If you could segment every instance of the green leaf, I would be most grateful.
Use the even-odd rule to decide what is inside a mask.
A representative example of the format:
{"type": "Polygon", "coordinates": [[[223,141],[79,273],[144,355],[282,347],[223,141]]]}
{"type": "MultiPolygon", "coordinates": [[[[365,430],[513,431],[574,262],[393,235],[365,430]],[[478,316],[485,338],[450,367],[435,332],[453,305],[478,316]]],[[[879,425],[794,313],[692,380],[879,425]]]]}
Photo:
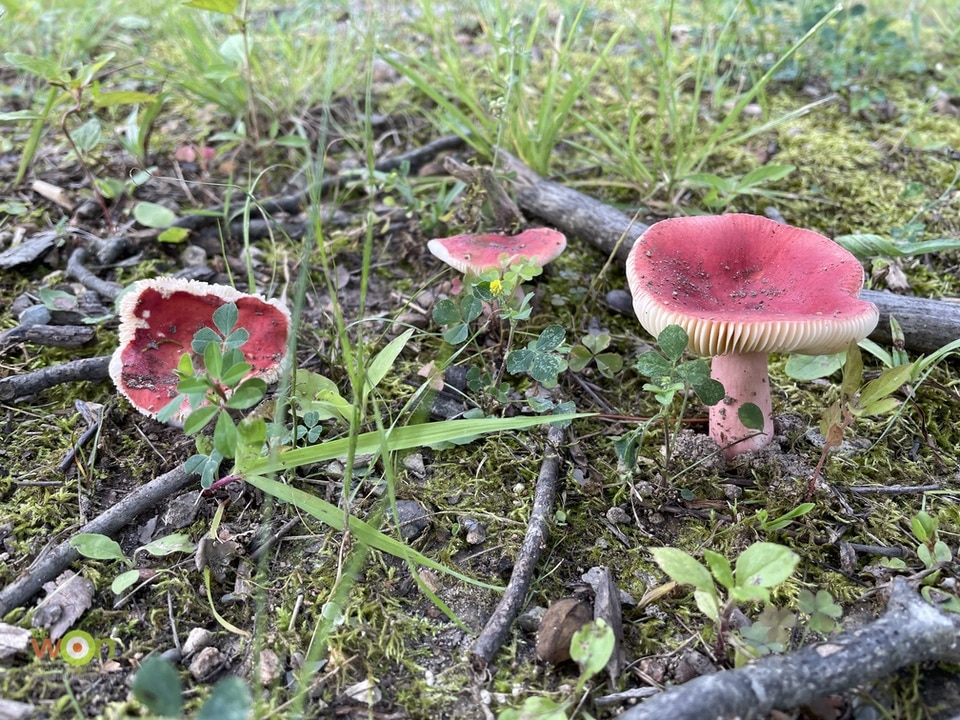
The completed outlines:
{"type": "Polygon", "coordinates": [[[794,354],[789,357],[785,366],[785,371],[788,376],[799,381],[808,381],[829,376],[843,367],[847,352],[842,352],[829,355],[802,355],[794,354]]]}
{"type": "Polygon", "coordinates": [[[31,55],[11,52],[4,55],[6,61],[21,70],[24,70],[46,80],[56,80],[61,79],[65,72],[61,65],[52,59],[35,55],[31,55]]]}
{"type": "MultiPolygon", "coordinates": [[[[219,379],[223,368],[222,363],[222,353],[218,343],[208,343],[203,353],[204,361],[204,369],[209,376],[214,379],[219,379]]],[[[191,392],[186,388],[178,388],[182,392],[191,392]]]]}
{"type": "Polygon", "coordinates": [[[613,630],[602,618],[598,618],[580,628],[572,637],[570,648],[570,657],[579,665],[582,683],[603,670],[612,655],[615,648],[615,636],[613,630]]]}
{"type": "Polygon", "coordinates": [[[98,92],[94,93],[94,106],[99,108],[138,104],[150,104],[156,102],[158,98],[155,96],[147,93],[136,91],[114,91],[110,92],[98,92]]]}
{"type": "Polygon", "coordinates": [[[376,388],[386,376],[414,332],[414,328],[410,328],[387,344],[372,360],[367,369],[366,375],[368,388],[376,388]]]}
{"type": "Polygon", "coordinates": [[[188,415],[184,422],[184,433],[188,436],[195,434],[205,427],[220,411],[220,408],[214,405],[207,405],[202,407],[195,409],[188,415]]]}
{"type": "Polygon", "coordinates": [[[694,593],[694,598],[698,608],[705,615],[715,623],[719,623],[720,613],[720,602],[714,587],[709,590],[703,590],[697,589],[694,593]]]}
{"type": "Polygon", "coordinates": [[[787,580],[792,575],[800,557],[790,549],[778,544],[766,542],[756,542],[741,553],[736,562],[735,578],[737,587],[744,588],[752,586],[767,588],[772,588],[787,580]]]}
{"type": "Polygon", "coordinates": [[[541,352],[535,352],[527,372],[535,380],[549,387],[556,384],[559,373],[566,369],[566,360],[556,355],[548,354],[541,352]]]}
{"type": "Polygon", "coordinates": [[[726,557],[710,550],[704,550],[704,557],[714,577],[719,584],[728,589],[732,588],[735,584],[732,569],[730,564],[726,557]]]}
{"type": "Polygon", "coordinates": [[[581,345],[577,345],[571,348],[568,359],[570,369],[576,372],[582,371],[590,362],[593,358],[591,351],[587,348],[581,345]]]}
{"type": "Polygon", "coordinates": [[[115,595],[119,595],[140,580],[140,571],[136,569],[132,569],[124,572],[115,577],[111,585],[111,590],[115,595]]]}
{"type": "Polygon", "coordinates": [[[142,201],[136,204],[133,209],[133,214],[136,221],[144,227],[161,229],[169,227],[175,222],[177,218],[174,212],[163,206],[155,203],[142,201]]]}
{"type": "Polygon", "coordinates": [[[161,232],[157,237],[157,241],[162,243],[177,244],[184,242],[191,232],[186,228],[178,227],[169,227],[161,232]]]}
{"type": "Polygon", "coordinates": [[[191,345],[191,347],[195,353],[203,355],[208,344],[212,342],[219,344],[222,338],[212,328],[204,327],[198,330],[194,335],[191,345]]]}
{"type": "Polygon", "coordinates": [[[858,403],[861,407],[865,407],[877,400],[893,393],[909,380],[914,366],[913,362],[884,370],[880,376],[866,384],[860,394],[858,403]]]}
{"type": "Polygon", "coordinates": [[[137,549],[137,553],[142,550],[148,552],[150,555],[159,557],[168,555],[177,552],[192,552],[196,547],[187,534],[172,534],[157,539],[137,549]]]}
{"type": "Polygon", "coordinates": [[[180,408],[186,398],[185,393],[180,393],[159,411],[157,415],[158,422],[165,423],[170,420],[173,416],[180,408]]]}
{"type": "Polygon", "coordinates": [[[217,420],[214,431],[214,448],[225,458],[233,458],[236,454],[238,436],[237,432],[237,428],[233,420],[227,412],[221,412],[217,420]]]}
{"type": "Polygon", "coordinates": [[[179,393],[184,395],[201,394],[205,395],[211,387],[209,381],[204,377],[186,377],[179,381],[177,388],[179,393]]]}
{"type": "Polygon", "coordinates": [[[863,369],[862,357],[859,348],[855,342],[851,342],[848,348],[846,355],[845,363],[843,367],[843,378],[841,386],[841,394],[846,398],[852,398],[857,392],[860,387],[862,381],[863,369]]]}
{"type": "Polygon", "coordinates": [[[760,407],[753,403],[745,403],[738,408],[738,417],[741,423],[748,429],[758,431],[763,431],[764,427],[764,417],[760,407]]]}
{"type": "Polygon", "coordinates": [[[538,695],[531,695],[526,698],[520,708],[505,708],[498,713],[497,720],[567,720],[568,716],[566,711],[570,703],[559,703],[550,698],[538,695]]]}
{"type": "Polygon", "coordinates": [[[855,415],[869,417],[885,415],[897,409],[902,403],[896,398],[887,397],[876,400],[854,412],[855,415]]]}
{"type": "MultiPolygon", "coordinates": [[[[721,402],[725,396],[725,391],[722,384],[718,381],[711,378],[707,378],[701,382],[692,385],[695,393],[702,403],[707,406],[713,406],[721,402]]],[[[762,428],[762,413],[761,415],[761,430],[762,428]]],[[[743,406],[739,409],[743,410],[743,406]]]]}
{"type": "Polygon", "coordinates": [[[236,15],[240,0],[190,0],[182,4],[186,7],[228,15],[236,15]]]}
{"type": "Polygon", "coordinates": [[[737,183],[739,189],[746,188],[755,185],[772,182],[782,179],[794,171],[796,167],[792,165],[782,165],[768,164],[751,171],[742,177],[737,183]]]}
{"type": "Polygon", "coordinates": [[[83,153],[89,152],[96,148],[102,140],[102,127],[98,118],[92,118],[71,132],[70,135],[79,150],[83,153]]]}
{"type": "Polygon", "coordinates": [[[214,687],[212,692],[196,716],[197,720],[248,720],[252,715],[253,700],[248,686],[240,677],[230,676],[219,681],[214,687]]]}
{"type": "Polygon", "coordinates": [[[183,703],[181,682],[178,674],[171,663],[155,656],[147,659],[134,676],[131,689],[134,696],[154,714],[165,717],[180,717],[183,703]]]}
{"type": "Polygon", "coordinates": [[[533,363],[535,354],[532,350],[521,348],[510,352],[507,356],[506,361],[506,368],[509,373],[514,374],[518,374],[526,372],[530,369],[533,363]]]}
{"type": "Polygon", "coordinates": [[[607,348],[610,344],[612,339],[609,333],[600,333],[596,334],[589,334],[582,337],[581,342],[585,347],[589,349],[591,353],[595,355],[607,348]]]}
{"type": "Polygon", "coordinates": [[[458,345],[466,341],[469,335],[469,328],[467,324],[461,323],[450,328],[442,334],[444,341],[451,345],[458,345]]]}
{"type": "Polygon", "coordinates": [[[250,378],[240,384],[226,402],[226,406],[231,409],[244,410],[254,406],[262,400],[266,393],[267,387],[266,382],[259,378],[250,378]]]}
{"type": "Polygon", "coordinates": [[[623,358],[617,353],[599,353],[595,358],[599,372],[608,379],[612,379],[615,373],[619,372],[623,366],[623,358]]]}
{"type": "Polygon", "coordinates": [[[233,301],[222,305],[214,311],[213,316],[214,325],[221,335],[225,337],[231,334],[237,323],[239,315],[237,306],[233,301]]]}
{"type": "Polygon", "coordinates": [[[670,547],[660,547],[649,550],[660,567],[670,578],[678,583],[692,585],[699,590],[710,593],[715,591],[714,581],[708,569],[693,557],[684,551],[670,547]]]}
{"type": "Polygon", "coordinates": [[[478,298],[472,295],[463,295],[461,302],[460,310],[464,322],[468,323],[476,319],[481,315],[483,307],[482,301],[478,298]]]}
{"type": "Polygon", "coordinates": [[[226,336],[223,342],[224,348],[228,350],[237,350],[249,340],[249,332],[244,328],[235,328],[230,334],[226,336]]]}
{"type": "Polygon", "coordinates": [[[76,549],[82,556],[93,559],[106,560],[119,560],[124,561],[128,560],[118,543],[105,535],[90,533],[82,533],[70,538],[70,546],[76,549]]]}
{"type": "Polygon", "coordinates": [[[435,323],[442,326],[458,323],[462,320],[460,312],[458,307],[451,299],[445,298],[436,303],[433,310],[433,319],[435,323]]]}
{"type": "Polygon", "coordinates": [[[910,519],[911,527],[916,538],[922,543],[926,543],[933,537],[937,530],[938,522],[930,515],[925,511],[920,511],[910,519]]]}
{"type": "Polygon", "coordinates": [[[646,377],[659,382],[663,378],[668,378],[673,376],[673,364],[668,361],[658,352],[651,350],[643,353],[638,357],[635,366],[636,371],[646,377]]]}
{"type": "Polygon", "coordinates": [[[689,337],[687,333],[682,327],[675,325],[668,326],[658,335],[657,340],[658,345],[668,359],[675,363],[679,360],[688,345],[689,337]]]}
{"type": "Polygon", "coordinates": [[[557,348],[564,342],[565,336],[565,331],[563,327],[558,325],[550,325],[541,332],[535,343],[536,349],[542,353],[549,352],[557,348]]]}
{"type": "Polygon", "coordinates": [[[252,366],[245,362],[238,362],[223,369],[221,380],[224,385],[229,388],[233,388],[252,370],[252,366]]]}

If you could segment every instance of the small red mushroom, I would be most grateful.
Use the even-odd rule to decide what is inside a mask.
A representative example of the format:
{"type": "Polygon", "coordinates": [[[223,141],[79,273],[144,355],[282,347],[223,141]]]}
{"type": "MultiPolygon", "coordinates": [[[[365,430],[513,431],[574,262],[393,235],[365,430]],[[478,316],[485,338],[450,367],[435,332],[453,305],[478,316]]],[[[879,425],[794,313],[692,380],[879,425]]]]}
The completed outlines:
{"type": "Polygon", "coordinates": [[[667,219],[653,225],[635,242],[627,261],[627,276],[636,313],[643,327],[655,337],[668,325],[679,325],[688,333],[691,352],[713,356],[711,375],[724,386],[726,398],[710,410],[710,433],[728,458],[765,446],[773,437],[772,407],[767,366],[768,352],[794,352],[802,354],[832,354],[869,335],[880,318],[876,306],[857,297],[863,285],[863,269],[855,257],[833,241],[813,231],[781,224],[760,216],[741,214],[667,219]],[[745,427],[739,420],[738,409],[747,402],[759,406],[765,420],[762,435],[745,427]]]}
{"type": "MultiPolygon", "coordinates": [[[[250,337],[242,347],[246,362],[253,367],[245,378],[258,377],[269,383],[279,379],[286,358],[290,319],[287,309],[277,300],[266,300],[259,296],[240,292],[231,287],[175,278],[163,277],[135,282],[119,302],[119,345],[111,360],[109,372],[116,386],[141,413],[153,417],[176,397],[179,379],[175,371],[182,356],[191,351],[191,344],[198,329],[214,327],[213,313],[226,303],[234,303],[238,311],[237,326],[247,329],[250,337]]],[[[171,420],[182,421],[192,409],[185,404],[172,416],[171,420]]]]}
{"type": "Polygon", "coordinates": [[[566,238],[561,232],[547,228],[533,228],[511,237],[499,234],[463,234],[441,239],[433,239],[428,242],[428,250],[440,260],[466,275],[478,275],[489,269],[502,270],[524,258],[529,262],[541,267],[555,259],[563,252],[566,246],[566,238]]]}

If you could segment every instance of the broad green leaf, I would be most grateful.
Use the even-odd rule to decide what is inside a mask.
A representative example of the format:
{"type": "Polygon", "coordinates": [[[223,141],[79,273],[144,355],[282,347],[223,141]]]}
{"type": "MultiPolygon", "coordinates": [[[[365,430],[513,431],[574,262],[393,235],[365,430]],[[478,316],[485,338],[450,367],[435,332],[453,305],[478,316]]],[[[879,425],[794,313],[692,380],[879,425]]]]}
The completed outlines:
{"type": "Polygon", "coordinates": [[[157,97],[147,93],[136,91],[114,91],[110,92],[98,92],[94,94],[94,106],[100,108],[124,105],[142,104],[153,103],[157,101],[157,97]]]}
{"type": "Polygon", "coordinates": [[[910,379],[914,366],[913,362],[884,370],[880,376],[866,384],[860,394],[858,402],[861,407],[865,407],[877,400],[885,397],[894,392],[910,379]]]}
{"type": "Polygon", "coordinates": [[[70,133],[71,137],[79,150],[83,153],[90,152],[98,146],[102,139],[102,127],[100,121],[96,118],[92,118],[70,133]]]}
{"type": "Polygon", "coordinates": [[[872,402],[862,407],[859,411],[854,413],[858,416],[872,417],[885,415],[890,413],[897,409],[902,404],[897,398],[885,397],[872,402]]]}
{"type": "Polygon", "coordinates": [[[179,381],[177,388],[179,393],[187,395],[198,393],[205,394],[210,388],[209,382],[204,377],[186,377],[179,381]]]}
{"type": "Polygon", "coordinates": [[[708,377],[707,379],[692,385],[697,396],[704,405],[709,406],[713,406],[721,402],[725,396],[725,391],[722,384],[718,381],[708,377]]]}
{"type": "Polygon", "coordinates": [[[105,535],[92,533],[82,533],[70,538],[70,545],[78,551],[82,556],[93,559],[127,561],[127,558],[117,542],[105,535]]]}
{"type": "Polygon", "coordinates": [[[236,328],[226,336],[223,342],[224,347],[228,350],[237,350],[247,342],[250,336],[248,330],[244,328],[236,328]]]}
{"type": "Polygon", "coordinates": [[[220,411],[219,407],[212,405],[207,405],[193,410],[184,422],[184,433],[189,436],[198,432],[210,422],[220,411]]]}
{"type": "Polygon", "coordinates": [[[170,420],[173,416],[180,408],[186,398],[185,393],[180,393],[157,413],[157,420],[161,423],[165,423],[170,420]]]}
{"type": "Polygon", "coordinates": [[[570,657],[579,665],[582,681],[588,680],[603,670],[613,653],[615,646],[615,638],[613,630],[601,617],[585,625],[573,635],[570,647],[570,657]]]}
{"type": "Polygon", "coordinates": [[[748,429],[758,431],[763,431],[764,427],[764,417],[760,407],[753,403],[745,403],[738,408],[738,418],[743,425],[748,429]]]}
{"type": "Polygon", "coordinates": [[[844,365],[846,351],[829,355],[802,355],[794,354],[789,357],[784,370],[788,376],[799,381],[808,381],[830,376],[844,365]]]}
{"type": "Polygon", "coordinates": [[[253,713],[253,699],[247,683],[237,676],[229,676],[217,682],[212,692],[200,709],[196,716],[197,720],[249,720],[253,713]]]}
{"type": "Polygon", "coordinates": [[[568,360],[570,369],[576,372],[582,371],[589,363],[593,358],[591,351],[587,348],[581,345],[577,345],[570,349],[568,360]]]}
{"type": "Polygon", "coordinates": [[[169,227],[161,232],[157,237],[157,241],[163,243],[176,244],[184,242],[190,233],[188,229],[179,227],[169,227]]]}
{"type": "Polygon", "coordinates": [[[692,585],[699,590],[707,592],[715,592],[714,581],[708,569],[691,555],[679,549],[670,547],[660,547],[649,550],[660,567],[670,578],[678,583],[692,585]]]}
{"type": "MultiPolygon", "coordinates": [[[[204,360],[204,368],[208,375],[215,379],[219,378],[223,369],[222,362],[222,353],[218,343],[209,343],[206,347],[203,354],[204,360]]],[[[183,388],[177,388],[184,392],[190,392],[190,390],[183,388]]]]}
{"type": "Polygon", "coordinates": [[[250,372],[252,368],[248,363],[243,362],[239,362],[229,366],[225,366],[222,373],[221,380],[224,385],[228,387],[234,387],[250,372]]]}
{"type": "Polygon", "coordinates": [[[698,608],[705,615],[715,623],[719,622],[720,614],[720,603],[715,588],[708,591],[696,589],[694,593],[694,598],[698,608]]]}
{"type": "Polygon", "coordinates": [[[541,383],[549,387],[557,383],[557,376],[566,369],[566,360],[560,356],[538,352],[534,352],[528,372],[531,377],[541,383]]]}
{"type": "Polygon", "coordinates": [[[13,66],[47,80],[55,80],[61,78],[65,72],[61,65],[52,59],[35,55],[31,55],[11,52],[4,55],[5,60],[13,66]]]}
{"type": "Polygon", "coordinates": [[[132,569],[124,572],[115,577],[111,585],[111,590],[115,595],[119,595],[139,581],[140,577],[140,571],[136,569],[132,569]]]}
{"type": "Polygon", "coordinates": [[[450,325],[458,323],[462,320],[460,312],[458,307],[451,299],[445,298],[436,303],[433,310],[433,321],[439,325],[450,325]]]}
{"type": "Polygon", "coordinates": [[[227,412],[221,412],[217,419],[214,431],[214,448],[225,458],[232,458],[236,456],[237,442],[237,429],[233,420],[227,412]]]}
{"type": "Polygon", "coordinates": [[[912,516],[910,521],[913,532],[915,536],[921,543],[925,543],[929,541],[937,530],[938,524],[937,520],[925,511],[919,511],[916,515],[912,516]]]}
{"type": "Polygon", "coordinates": [[[883,256],[895,258],[921,254],[942,252],[960,248],[960,240],[949,238],[943,238],[914,242],[897,242],[882,236],[871,234],[853,234],[834,237],[835,241],[854,255],[859,259],[866,260],[878,256],[883,256]]]}
{"type": "Polygon", "coordinates": [[[414,329],[410,328],[387,344],[372,360],[368,366],[366,376],[369,389],[377,387],[393,366],[406,344],[414,333],[414,329]]]}
{"type": "Polygon", "coordinates": [[[156,656],[147,659],[134,676],[131,689],[134,696],[154,714],[165,717],[180,717],[183,702],[181,681],[177,672],[171,663],[156,656]]]}
{"type": "Polygon", "coordinates": [[[730,564],[726,557],[710,550],[704,550],[704,557],[714,577],[719,584],[728,589],[732,588],[734,584],[734,579],[732,569],[730,564]]]}
{"type": "Polygon", "coordinates": [[[266,393],[267,385],[261,378],[249,378],[238,386],[226,402],[226,406],[231,409],[244,410],[254,406],[262,400],[266,393]]]}
{"type": "Polygon", "coordinates": [[[227,15],[232,15],[236,14],[240,0],[190,0],[183,3],[184,7],[220,13],[227,15]]]}
{"type": "Polygon", "coordinates": [[[863,369],[862,356],[858,346],[855,342],[851,342],[847,350],[845,361],[843,368],[843,377],[841,387],[841,393],[844,398],[852,398],[856,394],[860,387],[862,381],[863,369]]]}
{"type": "Polygon", "coordinates": [[[529,349],[521,348],[510,352],[507,356],[506,361],[506,368],[509,373],[516,374],[527,372],[533,364],[535,352],[529,349]]]}
{"type": "Polygon", "coordinates": [[[603,376],[608,378],[612,378],[614,374],[622,370],[623,364],[623,357],[616,353],[599,353],[595,358],[598,369],[603,376]]]}
{"type": "Polygon", "coordinates": [[[207,327],[203,327],[196,332],[192,340],[191,347],[195,353],[202,355],[206,348],[208,343],[214,342],[219,344],[222,338],[211,328],[207,327]]]}
{"type": "Polygon", "coordinates": [[[536,350],[542,353],[550,352],[558,347],[564,342],[565,336],[565,331],[563,327],[558,325],[550,325],[541,332],[535,343],[536,350]]]}
{"type": "Polygon", "coordinates": [[[673,365],[659,353],[651,350],[643,353],[638,357],[635,363],[635,369],[642,375],[658,382],[663,378],[670,378],[673,374],[673,365]]]}
{"type": "MultiPolygon", "coordinates": [[[[470,419],[402,426],[387,430],[383,437],[377,432],[362,433],[356,437],[355,454],[378,454],[382,451],[393,452],[458,440],[491,433],[521,430],[554,422],[590,417],[591,413],[527,417],[470,419]]],[[[261,457],[238,471],[244,474],[266,474],[347,456],[352,440],[347,437],[340,439],[328,441],[316,446],[286,450],[274,456],[261,457]]]]}
{"type": "Polygon", "coordinates": [[[239,315],[237,306],[233,301],[222,305],[214,311],[213,316],[214,325],[221,335],[225,337],[231,334],[237,323],[239,315]]]}
{"type": "Polygon", "coordinates": [[[462,297],[460,309],[463,321],[467,323],[471,322],[481,315],[483,308],[482,300],[472,295],[466,295],[462,297]]]}
{"type": "Polygon", "coordinates": [[[746,188],[755,185],[776,181],[782,179],[794,171],[796,167],[792,165],[782,165],[768,164],[751,171],[742,177],[737,183],[738,188],[746,188]]]}
{"type": "Polygon", "coordinates": [[[151,555],[159,557],[168,555],[177,552],[192,552],[196,547],[187,534],[172,534],[157,539],[137,549],[137,552],[141,551],[146,551],[151,555]]]}
{"type": "Polygon", "coordinates": [[[693,186],[713,188],[714,190],[725,193],[730,193],[735,191],[735,185],[733,181],[721,177],[712,173],[700,172],[702,173],[692,173],[684,178],[685,183],[693,186]]]}
{"type": "Polygon", "coordinates": [[[611,341],[611,337],[609,333],[601,333],[597,334],[589,334],[582,337],[581,342],[592,354],[596,355],[609,346],[611,341]]]}
{"type": "Polygon", "coordinates": [[[689,337],[687,333],[682,327],[675,325],[668,326],[658,335],[657,340],[658,345],[668,359],[675,363],[679,360],[688,345],[689,337]]]}
{"type": "Polygon", "coordinates": [[[144,227],[160,229],[169,227],[177,220],[176,216],[174,212],[163,206],[152,202],[141,201],[136,204],[133,209],[133,215],[137,222],[144,227]]]}
{"type": "Polygon", "coordinates": [[[455,325],[442,334],[444,341],[451,345],[458,345],[466,341],[469,335],[469,328],[467,324],[461,323],[462,324],[455,325]]]}
{"type": "Polygon", "coordinates": [[[782,583],[790,577],[799,561],[799,556],[790,549],[778,544],[766,542],[756,542],[741,553],[736,562],[735,578],[737,586],[743,588],[753,586],[772,588],[782,583]]]}

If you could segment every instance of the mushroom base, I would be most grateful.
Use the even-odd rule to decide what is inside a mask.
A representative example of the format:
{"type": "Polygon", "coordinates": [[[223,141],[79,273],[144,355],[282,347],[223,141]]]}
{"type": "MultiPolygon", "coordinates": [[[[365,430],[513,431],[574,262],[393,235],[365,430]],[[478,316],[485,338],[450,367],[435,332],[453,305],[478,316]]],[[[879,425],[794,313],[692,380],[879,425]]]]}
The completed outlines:
{"type": "Polygon", "coordinates": [[[766,353],[754,353],[721,355],[713,358],[711,365],[711,376],[724,386],[725,396],[721,402],[711,407],[709,413],[710,435],[721,448],[724,455],[727,459],[764,447],[773,439],[772,405],[766,353]],[[745,427],[739,419],[739,410],[745,403],[752,403],[758,406],[763,414],[764,424],[762,433],[745,427]]]}

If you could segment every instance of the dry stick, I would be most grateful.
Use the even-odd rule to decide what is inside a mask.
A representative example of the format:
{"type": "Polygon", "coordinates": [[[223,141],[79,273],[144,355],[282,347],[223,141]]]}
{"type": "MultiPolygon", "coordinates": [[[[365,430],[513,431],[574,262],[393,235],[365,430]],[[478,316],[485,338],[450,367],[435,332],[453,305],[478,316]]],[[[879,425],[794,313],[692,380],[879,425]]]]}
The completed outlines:
{"type": "Polygon", "coordinates": [[[72,278],[81,283],[84,287],[97,293],[100,297],[110,300],[116,300],[123,288],[120,284],[101,279],[85,267],[84,263],[87,259],[88,251],[83,247],[77,247],[70,256],[67,263],[66,276],[72,278]]]}
{"type": "Polygon", "coordinates": [[[107,378],[110,356],[99,356],[71,361],[55,366],[43,368],[32,372],[0,379],[0,402],[7,402],[28,397],[58,384],[83,380],[100,381],[107,378]]]}
{"type": "MultiPolygon", "coordinates": [[[[184,472],[182,464],[137,489],[80,529],[78,533],[94,533],[112,535],[132,521],[138,515],[149,510],[155,510],[156,506],[167,497],[181,490],[189,484],[195,476],[184,472]]],[[[43,584],[52,580],[81,556],[68,540],[61,543],[47,554],[39,558],[23,575],[0,591],[0,618],[13,609],[22,606],[42,588],[43,584]]]]}
{"type": "Polygon", "coordinates": [[[673,687],[618,715],[617,720],[696,720],[719,717],[762,718],[774,709],[788,709],[811,703],[816,698],[833,694],[886,677],[900,668],[930,661],[954,663],[960,661],[960,617],[940,610],[922,600],[901,577],[893,581],[887,609],[883,616],[867,625],[846,631],[825,641],[788,654],[762,657],[748,666],[699,677],[683,685],[673,687]]]}
{"type": "Polygon", "coordinates": [[[551,426],[547,433],[547,446],[535,488],[534,503],[524,540],[516,559],[511,577],[503,596],[475,643],[472,653],[472,664],[477,671],[481,671],[488,666],[508,635],[513,622],[520,610],[526,597],[542,550],[548,537],[550,516],[552,512],[559,475],[559,447],[564,431],[551,426]]]}
{"type": "MultiPolygon", "coordinates": [[[[413,173],[441,152],[461,147],[465,142],[460,136],[450,135],[438,138],[420,147],[405,153],[381,160],[373,165],[376,172],[387,173],[401,168],[405,163],[413,173]]],[[[266,215],[272,215],[280,212],[291,214],[301,212],[310,198],[310,192],[304,191],[287,196],[267,199],[257,204],[256,208],[266,215]]],[[[229,206],[222,205],[207,209],[205,215],[188,215],[177,220],[173,226],[194,230],[214,224],[220,221],[229,206]]],[[[320,197],[346,184],[349,178],[345,176],[336,175],[324,178],[320,186],[320,197]]],[[[233,203],[234,207],[241,208],[243,203],[233,203]]]]}
{"type": "MultiPolygon", "coordinates": [[[[498,155],[506,170],[516,174],[515,184],[517,204],[528,213],[540,217],[567,234],[585,239],[607,254],[615,253],[623,261],[636,239],[647,227],[612,207],[581,193],[553,182],[542,179],[519,160],[502,151],[498,155]]],[[[893,293],[863,290],[860,297],[876,304],[880,312],[880,322],[870,338],[882,343],[890,343],[889,317],[894,315],[902,326],[907,348],[920,352],[933,352],[949,340],[960,336],[960,303],[897,295],[893,293]]]]}

